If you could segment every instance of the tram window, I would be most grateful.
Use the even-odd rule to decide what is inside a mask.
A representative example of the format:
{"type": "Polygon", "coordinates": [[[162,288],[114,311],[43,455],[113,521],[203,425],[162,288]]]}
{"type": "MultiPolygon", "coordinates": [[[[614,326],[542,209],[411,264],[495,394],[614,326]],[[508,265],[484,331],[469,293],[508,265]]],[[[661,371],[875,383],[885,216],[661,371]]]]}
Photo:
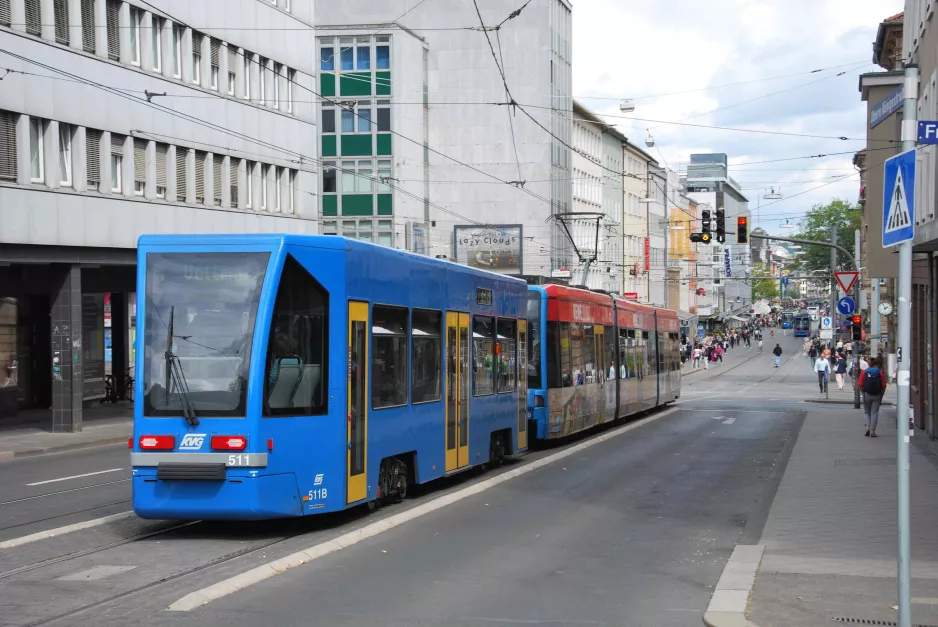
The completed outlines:
{"type": "Polygon", "coordinates": [[[615,328],[607,324],[604,328],[604,351],[606,362],[605,366],[606,370],[605,375],[607,379],[612,380],[619,378],[617,371],[615,328]]]}
{"type": "Polygon", "coordinates": [[[495,324],[493,317],[474,317],[472,330],[473,340],[472,344],[473,372],[473,396],[490,395],[494,393],[494,363],[495,358],[494,339],[495,324]]]}
{"type": "Polygon", "coordinates": [[[562,387],[561,351],[561,332],[560,325],[565,323],[553,322],[547,322],[546,331],[547,384],[547,388],[552,389],[557,389],[562,387]]]}
{"type": "Polygon", "coordinates": [[[414,309],[412,320],[412,354],[413,371],[412,376],[412,400],[413,404],[437,401],[441,400],[441,382],[442,370],[441,353],[442,349],[441,344],[442,313],[434,311],[425,311],[414,309]]]}
{"type": "Polygon", "coordinates": [[[499,318],[497,322],[497,341],[496,354],[498,366],[497,378],[498,382],[497,388],[499,393],[516,391],[517,359],[517,324],[515,320],[499,318]]]}
{"type": "Polygon", "coordinates": [[[594,326],[591,324],[569,323],[570,333],[571,385],[578,386],[593,382],[596,374],[595,367],[594,338],[594,326]]]}
{"type": "Polygon", "coordinates": [[[372,336],[373,340],[371,381],[372,387],[372,404],[374,409],[402,406],[407,402],[408,356],[407,352],[408,326],[408,312],[406,308],[375,305],[372,312],[372,336]]]}
{"type": "Polygon", "coordinates": [[[328,319],[328,293],[292,256],[288,256],[285,262],[275,303],[269,338],[264,416],[305,416],[326,414],[328,409],[327,391],[328,319]]]}

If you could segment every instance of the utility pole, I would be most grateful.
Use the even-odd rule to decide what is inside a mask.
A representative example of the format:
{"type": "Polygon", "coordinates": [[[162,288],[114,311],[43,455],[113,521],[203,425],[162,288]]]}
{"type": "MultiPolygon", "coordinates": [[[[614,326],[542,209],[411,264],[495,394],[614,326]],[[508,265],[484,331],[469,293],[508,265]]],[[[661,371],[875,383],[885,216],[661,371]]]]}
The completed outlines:
{"type": "MultiPolygon", "coordinates": [[[[854,282],[853,291],[855,306],[854,313],[861,312],[860,301],[862,278],[861,261],[862,257],[861,252],[861,234],[860,230],[855,230],[855,238],[854,261],[855,268],[860,272],[854,282]]],[[[858,380],[858,376],[853,377],[854,397],[854,408],[857,409],[861,407],[861,395],[858,380]]],[[[859,351],[851,336],[851,346],[853,346],[853,364],[854,372],[859,373],[859,351]]]]}
{"type": "MultiPolygon", "coordinates": [[[[829,312],[832,319],[836,319],[837,309],[837,283],[834,277],[834,273],[837,272],[837,248],[831,248],[831,272],[830,295],[830,307],[829,312]]],[[[836,246],[838,243],[838,229],[836,223],[831,226],[831,243],[836,246]]],[[[831,346],[832,348],[835,344],[832,340],[831,346]]]]}
{"type": "MultiPolygon", "coordinates": [[[[910,507],[909,446],[911,429],[909,408],[910,396],[912,263],[912,241],[906,241],[899,244],[898,293],[897,306],[897,433],[898,551],[897,561],[898,573],[898,627],[911,627],[911,605],[910,528],[909,511],[910,507]]],[[[918,68],[914,65],[906,65],[904,72],[904,89],[903,116],[901,134],[903,152],[915,150],[917,131],[916,115],[918,84],[918,68]]]]}

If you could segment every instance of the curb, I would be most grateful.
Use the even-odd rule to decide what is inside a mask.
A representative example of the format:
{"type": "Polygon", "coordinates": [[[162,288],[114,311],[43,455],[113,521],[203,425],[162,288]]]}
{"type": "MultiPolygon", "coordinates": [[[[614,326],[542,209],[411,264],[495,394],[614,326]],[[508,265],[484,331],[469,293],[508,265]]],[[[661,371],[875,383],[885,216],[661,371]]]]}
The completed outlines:
{"type": "Polygon", "coordinates": [[[707,609],[704,614],[703,621],[708,627],[759,627],[745,617],[750,595],[754,586],[756,574],[760,566],[765,545],[737,545],[734,550],[717,584],[707,609]]]}
{"type": "Polygon", "coordinates": [[[106,438],[98,440],[52,446],[14,451],[0,451],[0,461],[28,457],[32,457],[55,453],[99,447],[123,443],[126,443],[129,436],[116,437],[106,438]]]}

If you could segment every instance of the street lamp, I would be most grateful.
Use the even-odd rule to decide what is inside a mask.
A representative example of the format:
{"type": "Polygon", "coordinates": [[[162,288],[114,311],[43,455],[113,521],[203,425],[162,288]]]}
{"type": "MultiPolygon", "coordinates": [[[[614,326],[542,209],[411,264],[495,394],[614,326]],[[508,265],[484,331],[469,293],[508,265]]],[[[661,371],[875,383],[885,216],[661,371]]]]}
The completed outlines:
{"type": "Polygon", "coordinates": [[[634,102],[630,99],[622,99],[619,106],[621,112],[626,113],[631,113],[635,111],[635,107],[634,102]]]}

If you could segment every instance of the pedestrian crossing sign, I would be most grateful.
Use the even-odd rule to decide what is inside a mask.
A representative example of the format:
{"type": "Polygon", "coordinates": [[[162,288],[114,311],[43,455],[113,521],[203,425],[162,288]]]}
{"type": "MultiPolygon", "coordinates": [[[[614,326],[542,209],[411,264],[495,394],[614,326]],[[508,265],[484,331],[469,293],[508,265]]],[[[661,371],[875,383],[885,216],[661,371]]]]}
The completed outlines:
{"type": "Polygon", "coordinates": [[[885,160],[884,167],[883,227],[882,247],[893,246],[914,239],[914,216],[916,157],[916,150],[913,149],[885,160]]]}

